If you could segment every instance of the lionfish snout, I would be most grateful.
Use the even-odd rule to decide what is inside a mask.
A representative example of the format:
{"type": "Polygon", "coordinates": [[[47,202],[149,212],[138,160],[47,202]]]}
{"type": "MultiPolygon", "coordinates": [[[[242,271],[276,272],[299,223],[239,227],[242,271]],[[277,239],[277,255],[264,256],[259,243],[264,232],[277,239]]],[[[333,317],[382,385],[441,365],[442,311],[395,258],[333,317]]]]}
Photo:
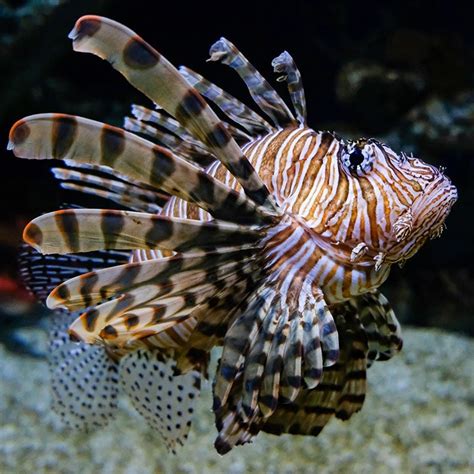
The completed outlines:
{"type": "Polygon", "coordinates": [[[458,197],[457,189],[446,175],[442,175],[442,179],[440,183],[434,182],[434,186],[429,188],[428,191],[427,196],[432,196],[425,200],[425,206],[431,210],[432,219],[427,218],[424,224],[428,230],[430,239],[436,238],[440,236],[445,227],[444,223],[458,197]]]}
{"type": "Polygon", "coordinates": [[[394,224],[393,229],[398,244],[393,247],[392,260],[396,261],[405,260],[413,256],[427,240],[439,237],[445,228],[445,221],[458,197],[457,189],[452,183],[449,177],[444,174],[443,170],[430,166],[432,173],[427,179],[422,180],[422,190],[412,203],[411,207],[402,213],[394,224]]]}

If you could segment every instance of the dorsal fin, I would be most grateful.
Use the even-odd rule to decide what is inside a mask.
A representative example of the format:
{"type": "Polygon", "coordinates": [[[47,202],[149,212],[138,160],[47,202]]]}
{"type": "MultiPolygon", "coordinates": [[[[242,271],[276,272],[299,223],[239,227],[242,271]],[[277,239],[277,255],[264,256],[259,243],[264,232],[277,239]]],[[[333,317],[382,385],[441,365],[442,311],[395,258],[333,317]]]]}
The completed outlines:
{"type": "Polygon", "coordinates": [[[274,72],[284,74],[276,80],[281,81],[286,80],[291,99],[297,115],[298,122],[304,126],[306,123],[306,102],[304,90],[300,73],[291,55],[286,50],[277,57],[273,59],[272,64],[274,68],[274,72]]]}
{"type": "Polygon", "coordinates": [[[222,38],[212,45],[209,52],[210,56],[209,61],[220,61],[234,69],[245,82],[254,101],[258,104],[262,111],[270,117],[276,126],[283,128],[290,125],[295,125],[295,120],[291,111],[283,100],[258,71],[236,47],[228,39],[222,38]]]}
{"type": "Polygon", "coordinates": [[[179,71],[183,76],[189,82],[205,97],[216,104],[228,118],[239,124],[251,134],[256,136],[272,132],[273,128],[268,122],[240,101],[216,85],[212,83],[196,72],[184,66],[180,66],[179,71]]]}
{"type": "Polygon", "coordinates": [[[197,138],[204,143],[238,180],[246,194],[258,205],[264,207],[268,213],[275,215],[280,213],[268,190],[227,130],[199,93],[187,82],[170,62],[129,28],[107,18],[89,15],[79,18],[69,36],[73,41],[73,47],[75,51],[92,53],[110,62],[112,66],[124,75],[129,82],[174,117],[197,138]]]}

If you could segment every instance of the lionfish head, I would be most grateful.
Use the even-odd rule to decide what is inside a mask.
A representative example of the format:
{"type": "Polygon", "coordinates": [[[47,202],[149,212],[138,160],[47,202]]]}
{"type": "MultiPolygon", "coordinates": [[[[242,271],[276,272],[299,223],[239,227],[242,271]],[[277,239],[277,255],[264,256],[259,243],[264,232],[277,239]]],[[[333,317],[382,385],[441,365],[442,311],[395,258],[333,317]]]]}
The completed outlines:
{"type": "Polygon", "coordinates": [[[352,224],[353,232],[349,243],[355,246],[358,242],[373,254],[377,254],[386,263],[403,262],[415,254],[427,240],[440,236],[444,228],[444,222],[457,198],[457,189],[444,173],[444,169],[426,163],[419,159],[402,153],[398,154],[384,144],[373,139],[360,139],[344,143],[340,148],[337,157],[340,172],[347,177],[347,189],[352,190],[352,198],[359,209],[357,213],[356,222],[352,224]]]}

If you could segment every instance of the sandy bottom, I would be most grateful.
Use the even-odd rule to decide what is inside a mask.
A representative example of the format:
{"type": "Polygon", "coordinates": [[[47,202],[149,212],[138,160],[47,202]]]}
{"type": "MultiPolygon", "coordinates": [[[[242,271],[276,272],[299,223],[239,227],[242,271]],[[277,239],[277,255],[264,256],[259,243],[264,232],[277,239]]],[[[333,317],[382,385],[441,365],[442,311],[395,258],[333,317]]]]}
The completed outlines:
{"type": "MultiPolygon", "coordinates": [[[[369,393],[363,410],[346,423],[334,419],[318,438],[285,435],[280,437],[260,434],[251,445],[236,448],[224,457],[218,456],[213,447],[215,432],[212,418],[209,383],[205,388],[187,445],[174,456],[168,453],[158,437],[139,417],[126,399],[122,399],[119,417],[107,427],[88,434],[68,431],[50,410],[47,362],[12,355],[0,347],[0,472],[5,473],[170,473],[295,473],[449,473],[474,472],[474,341],[463,337],[434,330],[408,329],[404,331],[404,352],[391,361],[375,363],[369,372],[369,393]]],[[[40,344],[44,343],[44,333],[31,329],[27,334],[40,344]]]]}

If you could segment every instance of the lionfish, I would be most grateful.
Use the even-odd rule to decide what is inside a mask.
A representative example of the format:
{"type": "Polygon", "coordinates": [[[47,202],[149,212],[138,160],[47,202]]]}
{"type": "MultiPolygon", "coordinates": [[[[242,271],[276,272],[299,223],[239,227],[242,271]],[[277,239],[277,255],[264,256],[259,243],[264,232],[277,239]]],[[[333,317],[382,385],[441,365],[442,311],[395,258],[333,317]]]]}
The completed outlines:
{"type": "Polygon", "coordinates": [[[366,391],[366,371],[373,361],[390,359],[402,346],[400,326],[387,300],[378,290],[394,263],[402,264],[429,239],[439,236],[458,193],[443,170],[394,150],[374,139],[345,140],[328,131],[315,131],[306,124],[306,103],[300,72],[286,50],[271,63],[288,89],[293,111],[233,44],[223,37],[210,48],[210,61],[220,61],[235,70],[246,85],[261,115],[187,67],[176,68],[132,30],[107,18],[86,15],[78,20],[70,35],[75,51],[92,53],[107,61],[155,104],[154,110],[133,105],[133,118],[126,118],[123,129],[72,115],[40,114],[20,119],[11,129],[9,147],[19,158],[64,160],[69,167],[53,170],[65,187],[105,197],[121,205],[122,210],[73,208],[49,213],[30,221],[23,234],[26,242],[50,259],[61,258],[65,264],[45,262],[59,284],[46,299],[49,308],[69,310],[67,326],[53,342],[58,349],[60,380],[56,385],[57,409],[79,426],[94,416],[94,424],[101,424],[112,409],[119,381],[148,422],[159,429],[171,449],[186,437],[211,348],[223,346],[213,384],[213,408],[218,435],[214,446],[220,454],[249,441],[259,432],[317,435],[333,416],[345,420],[361,409],[366,391]],[[120,264],[111,266],[102,258],[98,269],[91,260],[87,272],[60,282],[68,262],[82,262],[94,251],[128,252],[120,264]],[[105,400],[93,399],[98,390],[105,400]]]}

